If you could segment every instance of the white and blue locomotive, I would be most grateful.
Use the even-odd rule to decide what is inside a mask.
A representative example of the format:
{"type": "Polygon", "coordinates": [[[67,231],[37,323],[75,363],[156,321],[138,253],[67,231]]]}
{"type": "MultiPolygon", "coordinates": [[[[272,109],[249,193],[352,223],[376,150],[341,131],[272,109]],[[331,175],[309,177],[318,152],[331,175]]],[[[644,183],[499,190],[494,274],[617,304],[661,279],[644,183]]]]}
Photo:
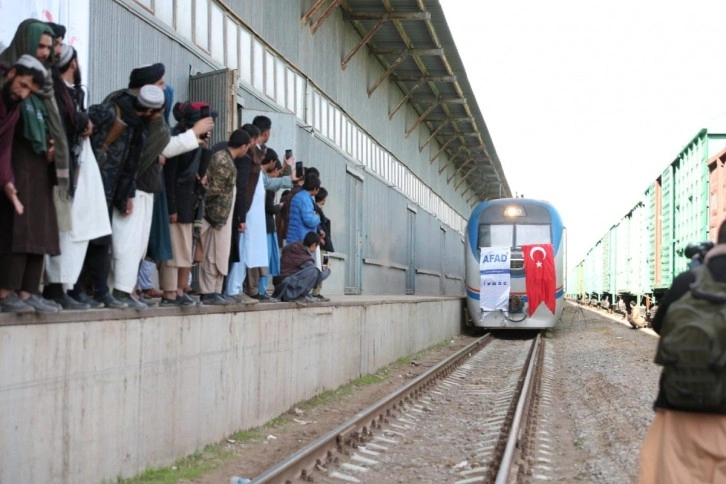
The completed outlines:
{"type": "Polygon", "coordinates": [[[540,329],[554,327],[563,312],[565,292],[564,273],[566,246],[566,232],[559,214],[552,205],[544,201],[520,198],[485,201],[475,207],[468,222],[466,237],[466,270],[467,304],[470,323],[477,327],[507,329],[540,329]]]}

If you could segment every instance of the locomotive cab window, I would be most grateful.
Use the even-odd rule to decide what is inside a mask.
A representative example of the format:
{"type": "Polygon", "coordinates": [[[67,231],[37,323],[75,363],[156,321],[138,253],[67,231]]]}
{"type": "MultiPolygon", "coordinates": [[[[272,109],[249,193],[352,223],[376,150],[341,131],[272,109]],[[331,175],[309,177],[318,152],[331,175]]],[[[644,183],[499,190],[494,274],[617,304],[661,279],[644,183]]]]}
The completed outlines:
{"type": "Polygon", "coordinates": [[[513,225],[485,225],[483,224],[479,226],[478,245],[480,247],[511,247],[513,243],[513,225]]]}
{"type": "Polygon", "coordinates": [[[478,247],[518,247],[525,244],[546,243],[551,243],[551,236],[550,225],[544,224],[481,224],[479,227],[478,242],[478,247]]]}
{"type": "Polygon", "coordinates": [[[520,246],[528,244],[536,244],[551,243],[551,238],[550,225],[519,224],[515,226],[516,234],[516,246],[520,246]]]}

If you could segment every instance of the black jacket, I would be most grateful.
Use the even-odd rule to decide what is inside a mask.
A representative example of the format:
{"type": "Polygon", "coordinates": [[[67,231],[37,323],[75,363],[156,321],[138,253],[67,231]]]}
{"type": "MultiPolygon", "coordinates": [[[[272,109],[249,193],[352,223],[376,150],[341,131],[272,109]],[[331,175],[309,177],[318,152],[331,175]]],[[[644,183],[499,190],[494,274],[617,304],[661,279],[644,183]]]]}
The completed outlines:
{"type": "Polygon", "coordinates": [[[320,220],[319,230],[325,231],[325,237],[323,241],[324,243],[320,245],[321,250],[329,252],[334,252],[334,248],[332,240],[331,227],[331,221],[325,215],[321,207],[314,203],[314,209],[320,220]]]}
{"type": "Polygon", "coordinates": [[[276,192],[271,190],[266,190],[265,197],[265,210],[266,224],[267,234],[276,233],[276,221],[275,216],[279,214],[280,206],[275,204],[274,199],[275,201],[276,192]]]}
{"type": "MultiPolygon", "coordinates": [[[[195,207],[197,203],[197,195],[196,190],[198,182],[198,176],[201,180],[203,168],[203,158],[208,162],[209,156],[203,156],[210,151],[200,147],[194,150],[166,160],[163,170],[169,215],[177,213],[177,223],[194,223],[195,207]]],[[[184,131],[178,131],[174,128],[173,135],[179,134],[184,131]]]]}

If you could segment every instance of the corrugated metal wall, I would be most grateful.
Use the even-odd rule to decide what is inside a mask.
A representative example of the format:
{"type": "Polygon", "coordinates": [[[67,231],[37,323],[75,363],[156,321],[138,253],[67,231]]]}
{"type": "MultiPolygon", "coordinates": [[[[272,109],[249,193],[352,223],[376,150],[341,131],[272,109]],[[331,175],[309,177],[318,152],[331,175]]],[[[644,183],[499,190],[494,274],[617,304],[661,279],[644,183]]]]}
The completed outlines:
{"type": "Polygon", "coordinates": [[[189,73],[207,72],[224,67],[202,55],[200,50],[190,43],[179,39],[159,22],[148,15],[139,16],[141,8],[131,3],[120,3],[113,0],[91,1],[90,64],[84,69],[88,74],[89,95],[91,104],[101,102],[106,95],[116,90],[127,86],[130,72],[134,67],[159,62],[163,62],[167,68],[166,82],[175,88],[175,101],[188,100],[189,73]]]}

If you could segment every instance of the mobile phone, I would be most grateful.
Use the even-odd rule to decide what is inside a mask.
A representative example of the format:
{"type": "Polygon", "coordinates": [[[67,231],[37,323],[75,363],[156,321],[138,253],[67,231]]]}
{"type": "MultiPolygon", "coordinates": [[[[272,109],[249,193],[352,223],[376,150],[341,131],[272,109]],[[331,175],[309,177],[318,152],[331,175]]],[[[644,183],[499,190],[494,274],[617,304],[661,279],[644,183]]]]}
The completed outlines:
{"type": "Polygon", "coordinates": [[[292,155],[292,149],[286,149],[285,152],[285,159],[289,159],[292,155]]]}
{"type": "Polygon", "coordinates": [[[303,162],[301,161],[296,161],[295,166],[296,179],[297,178],[302,178],[303,176],[303,162]]]}
{"type": "Polygon", "coordinates": [[[328,265],[329,263],[329,255],[325,254],[323,256],[323,265],[328,265]]]}

